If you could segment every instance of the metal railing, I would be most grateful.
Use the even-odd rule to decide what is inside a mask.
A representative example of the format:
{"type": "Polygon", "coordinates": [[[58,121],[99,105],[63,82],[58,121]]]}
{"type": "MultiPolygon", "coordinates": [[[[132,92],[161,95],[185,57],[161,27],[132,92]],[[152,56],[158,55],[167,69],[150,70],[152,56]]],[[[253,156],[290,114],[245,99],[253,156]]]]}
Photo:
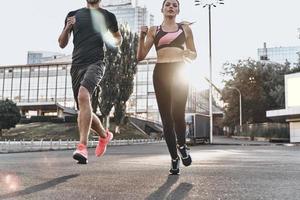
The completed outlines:
{"type": "MultiPolygon", "coordinates": [[[[44,151],[61,150],[71,150],[76,148],[77,144],[79,144],[79,141],[73,140],[68,140],[62,141],[64,140],[52,141],[54,140],[46,141],[42,140],[36,141],[32,140],[30,141],[26,141],[22,140],[18,141],[14,140],[14,141],[7,140],[5,141],[0,141],[0,153],[7,153],[28,152],[44,151]]],[[[147,139],[130,139],[128,140],[113,140],[107,145],[112,146],[130,145],[143,144],[159,143],[163,140],[147,139]]],[[[88,143],[88,147],[91,148],[95,148],[98,142],[97,140],[90,140],[88,143]]]]}

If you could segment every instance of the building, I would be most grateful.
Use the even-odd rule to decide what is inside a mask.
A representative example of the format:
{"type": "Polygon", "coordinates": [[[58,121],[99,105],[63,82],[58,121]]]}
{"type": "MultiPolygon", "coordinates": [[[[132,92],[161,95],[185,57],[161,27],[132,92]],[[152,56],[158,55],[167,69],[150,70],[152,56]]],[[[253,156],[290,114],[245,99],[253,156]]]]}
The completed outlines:
{"type": "Polygon", "coordinates": [[[104,7],[104,8],[112,12],[116,15],[116,17],[118,20],[119,24],[128,24],[132,32],[139,32],[141,26],[152,26],[154,23],[154,15],[150,14],[149,13],[146,7],[142,7],[138,5],[138,1],[129,0],[125,0],[111,1],[105,0],[101,3],[104,7]]]}
{"type": "Polygon", "coordinates": [[[65,56],[64,54],[55,52],[41,51],[29,51],[27,54],[27,64],[36,64],[43,63],[57,59],[65,56]]]}
{"type": "MultiPolygon", "coordinates": [[[[75,113],[76,107],[73,96],[70,72],[71,66],[71,62],[57,62],[53,63],[49,63],[11,66],[0,66],[0,100],[9,99],[13,100],[18,105],[22,112],[22,115],[28,116],[37,115],[52,115],[63,116],[66,114],[70,114],[75,113]]],[[[134,91],[127,103],[127,113],[154,121],[160,121],[160,118],[156,101],[152,78],[153,70],[155,66],[156,58],[150,58],[143,61],[138,64],[138,70],[134,80],[134,91]]],[[[206,91],[199,92],[191,86],[189,94],[186,110],[188,112],[208,113],[208,92],[206,91]]]]}
{"type": "Polygon", "coordinates": [[[300,143],[300,95],[298,94],[300,81],[300,73],[295,73],[291,74],[285,75],[285,109],[275,110],[266,111],[266,116],[274,120],[279,119],[284,119],[289,123],[290,133],[290,142],[293,143],[300,143]]]}
{"type": "Polygon", "coordinates": [[[258,55],[258,59],[261,61],[269,61],[278,63],[282,64],[286,63],[286,61],[290,62],[292,66],[296,63],[298,63],[299,57],[298,53],[300,52],[300,46],[280,47],[267,47],[266,43],[264,43],[264,47],[257,50],[258,55]]]}
{"type": "Polygon", "coordinates": [[[62,116],[64,112],[68,112],[71,108],[75,109],[75,103],[73,97],[70,73],[71,63],[56,63],[50,64],[34,64],[28,65],[6,66],[0,66],[0,100],[10,99],[16,103],[22,111],[22,115],[30,116],[31,115],[55,115],[62,116]]]}
{"type": "Polygon", "coordinates": [[[138,4],[138,0],[113,0],[115,1],[107,0],[102,0],[101,3],[104,7],[109,6],[117,6],[121,5],[130,4],[134,6],[137,6],[138,4]]]}

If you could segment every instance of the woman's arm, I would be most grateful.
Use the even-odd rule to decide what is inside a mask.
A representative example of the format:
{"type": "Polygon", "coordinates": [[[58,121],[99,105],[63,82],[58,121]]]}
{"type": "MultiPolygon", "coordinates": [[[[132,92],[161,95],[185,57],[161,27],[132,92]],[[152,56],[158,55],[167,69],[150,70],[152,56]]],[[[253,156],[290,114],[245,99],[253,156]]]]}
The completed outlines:
{"type": "Polygon", "coordinates": [[[156,27],[155,26],[151,27],[150,28],[148,32],[148,26],[143,26],[142,25],[141,30],[139,41],[137,55],[137,60],[140,61],[144,59],[147,55],[151,48],[154,42],[154,39],[156,27]],[[146,42],[145,40],[146,37],[146,42]]]}
{"type": "Polygon", "coordinates": [[[183,25],[183,28],[186,35],[186,48],[187,48],[184,52],[184,57],[187,57],[188,59],[195,60],[197,56],[197,53],[195,47],[193,35],[191,28],[187,25],[183,25]]]}

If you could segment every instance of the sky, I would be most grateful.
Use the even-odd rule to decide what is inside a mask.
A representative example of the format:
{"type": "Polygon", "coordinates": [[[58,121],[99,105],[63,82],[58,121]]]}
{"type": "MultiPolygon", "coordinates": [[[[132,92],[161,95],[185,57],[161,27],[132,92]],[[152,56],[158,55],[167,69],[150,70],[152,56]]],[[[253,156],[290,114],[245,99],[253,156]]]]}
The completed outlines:
{"type": "MultiPolygon", "coordinates": [[[[250,58],[257,59],[257,48],[261,48],[266,41],[268,47],[281,46],[300,46],[300,41],[297,30],[300,26],[300,14],[299,10],[300,4],[300,0],[224,0],[225,4],[212,9],[212,43],[213,65],[213,81],[217,86],[221,86],[223,77],[221,73],[223,70],[223,63],[228,62],[235,63],[240,59],[245,59],[250,58]]],[[[71,54],[72,50],[72,43],[69,43],[68,47],[64,49],[60,49],[57,41],[58,37],[62,30],[64,23],[64,18],[68,12],[85,6],[85,0],[20,0],[8,1],[0,0],[0,65],[12,65],[25,64],[27,57],[27,51],[49,51],[60,52],[66,54],[71,54]]],[[[208,9],[201,6],[194,6],[194,0],[180,0],[181,4],[181,11],[177,19],[178,23],[182,20],[192,21],[196,21],[192,28],[198,56],[197,60],[192,64],[194,78],[204,86],[203,77],[209,77],[208,46],[208,9]]],[[[140,3],[146,6],[155,17],[155,24],[158,25],[162,23],[162,15],[160,11],[162,0],[144,0],[140,3]]]]}

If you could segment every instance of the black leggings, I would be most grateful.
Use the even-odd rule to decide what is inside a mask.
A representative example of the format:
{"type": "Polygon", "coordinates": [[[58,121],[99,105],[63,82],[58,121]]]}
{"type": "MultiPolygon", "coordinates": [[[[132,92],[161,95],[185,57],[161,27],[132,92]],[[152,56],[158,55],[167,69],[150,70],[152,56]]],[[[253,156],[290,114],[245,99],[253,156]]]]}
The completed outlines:
{"type": "Polygon", "coordinates": [[[183,63],[157,63],[154,70],[153,75],[153,79],[155,92],[158,106],[163,125],[164,135],[170,154],[173,160],[177,158],[176,138],[177,136],[177,142],[181,147],[185,142],[185,131],[186,127],[185,120],[185,109],[188,93],[188,83],[182,72],[184,65],[183,63]]]}

